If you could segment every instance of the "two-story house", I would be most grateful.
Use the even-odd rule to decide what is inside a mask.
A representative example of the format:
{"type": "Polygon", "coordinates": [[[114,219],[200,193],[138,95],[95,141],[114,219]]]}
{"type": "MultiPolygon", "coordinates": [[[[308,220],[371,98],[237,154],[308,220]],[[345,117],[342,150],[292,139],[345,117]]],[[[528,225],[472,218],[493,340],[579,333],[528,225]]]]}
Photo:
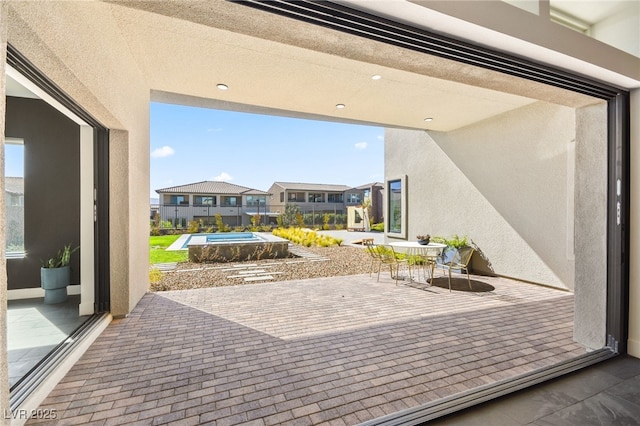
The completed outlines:
{"type": "Polygon", "coordinates": [[[196,220],[208,225],[214,225],[217,213],[221,214],[223,222],[230,226],[245,226],[251,224],[251,218],[257,215],[260,224],[269,223],[269,218],[274,216],[269,210],[268,202],[269,194],[263,191],[225,182],[215,181],[204,181],[155,190],[160,196],[158,209],[162,226],[169,227],[184,227],[192,220],[196,220]]]}
{"type": "Polygon", "coordinates": [[[284,213],[287,204],[294,204],[304,213],[331,213],[341,215],[346,213],[344,198],[349,186],[332,184],[301,183],[285,182],[274,182],[268,192],[273,195],[270,205],[274,212],[284,213]]]}
{"type": "Polygon", "coordinates": [[[273,195],[270,205],[272,211],[282,214],[288,204],[295,204],[302,213],[315,215],[327,213],[337,215],[342,215],[346,216],[348,206],[361,206],[369,201],[370,208],[370,217],[376,222],[383,221],[383,194],[384,186],[381,182],[371,183],[352,188],[346,185],[308,183],[274,182],[268,192],[273,195]]]}
{"type": "Polygon", "coordinates": [[[369,207],[369,218],[375,223],[381,223],[384,219],[384,184],[380,182],[374,182],[355,187],[345,191],[345,206],[359,206],[367,204],[369,207]]]}

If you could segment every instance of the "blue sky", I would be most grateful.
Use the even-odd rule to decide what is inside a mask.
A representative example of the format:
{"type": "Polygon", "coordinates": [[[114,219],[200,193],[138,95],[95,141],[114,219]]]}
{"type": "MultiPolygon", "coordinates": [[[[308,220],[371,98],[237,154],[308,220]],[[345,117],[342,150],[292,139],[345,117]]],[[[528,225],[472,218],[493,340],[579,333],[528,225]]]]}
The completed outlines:
{"type": "Polygon", "coordinates": [[[266,191],[274,181],[338,184],[353,186],[383,180],[384,129],[380,127],[365,126],[271,116],[152,103],[150,124],[151,146],[151,160],[150,193],[152,198],[157,198],[156,189],[208,180],[223,181],[266,191]]]}
{"type": "Polygon", "coordinates": [[[5,146],[5,176],[12,177],[24,177],[24,154],[23,145],[15,145],[8,142],[5,146]]]}

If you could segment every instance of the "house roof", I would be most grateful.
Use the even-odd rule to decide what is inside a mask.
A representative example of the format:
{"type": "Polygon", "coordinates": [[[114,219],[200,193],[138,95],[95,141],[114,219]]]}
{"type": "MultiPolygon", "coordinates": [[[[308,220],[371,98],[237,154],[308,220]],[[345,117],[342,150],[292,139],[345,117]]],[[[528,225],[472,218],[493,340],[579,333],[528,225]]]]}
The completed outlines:
{"type": "Polygon", "coordinates": [[[355,187],[349,189],[353,189],[362,190],[367,189],[375,187],[382,187],[384,186],[383,183],[379,182],[373,182],[371,183],[365,184],[355,187]]]}
{"type": "Polygon", "coordinates": [[[24,178],[20,177],[5,177],[5,192],[18,195],[24,194],[24,178]]]}
{"type": "Polygon", "coordinates": [[[279,186],[286,190],[314,191],[327,191],[342,192],[349,189],[350,187],[346,185],[328,184],[302,183],[282,182],[274,182],[274,184],[279,186]]]}
{"type": "Polygon", "coordinates": [[[220,181],[204,181],[160,189],[155,190],[158,193],[179,193],[202,194],[216,194],[265,195],[269,194],[267,192],[242,186],[220,181]]]}

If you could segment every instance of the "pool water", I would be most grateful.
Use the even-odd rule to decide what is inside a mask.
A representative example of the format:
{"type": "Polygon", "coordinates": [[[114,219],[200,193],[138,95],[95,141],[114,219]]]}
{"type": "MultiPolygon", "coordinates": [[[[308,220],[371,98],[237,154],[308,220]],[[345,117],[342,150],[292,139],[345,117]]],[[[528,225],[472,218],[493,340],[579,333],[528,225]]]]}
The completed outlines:
{"type": "Polygon", "coordinates": [[[257,235],[250,232],[239,232],[235,233],[226,233],[204,234],[191,234],[184,242],[182,246],[183,249],[187,249],[190,242],[195,241],[210,243],[221,243],[244,242],[256,242],[263,241],[263,239],[257,235]]]}

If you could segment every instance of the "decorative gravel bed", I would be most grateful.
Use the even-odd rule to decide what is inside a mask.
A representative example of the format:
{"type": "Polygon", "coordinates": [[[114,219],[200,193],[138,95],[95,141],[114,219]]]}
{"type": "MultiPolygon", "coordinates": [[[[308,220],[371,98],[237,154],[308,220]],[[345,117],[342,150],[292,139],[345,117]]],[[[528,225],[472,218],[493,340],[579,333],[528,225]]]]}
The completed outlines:
{"type": "Polygon", "coordinates": [[[264,282],[293,280],[322,277],[351,275],[369,273],[371,259],[364,248],[349,246],[331,247],[304,247],[303,250],[317,257],[292,257],[285,259],[274,259],[240,262],[218,263],[193,263],[187,262],[178,264],[175,270],[162,273],[162,279],[157,283],[150,284],[150,291],[162,291],[249,284],[264,282]]]}

